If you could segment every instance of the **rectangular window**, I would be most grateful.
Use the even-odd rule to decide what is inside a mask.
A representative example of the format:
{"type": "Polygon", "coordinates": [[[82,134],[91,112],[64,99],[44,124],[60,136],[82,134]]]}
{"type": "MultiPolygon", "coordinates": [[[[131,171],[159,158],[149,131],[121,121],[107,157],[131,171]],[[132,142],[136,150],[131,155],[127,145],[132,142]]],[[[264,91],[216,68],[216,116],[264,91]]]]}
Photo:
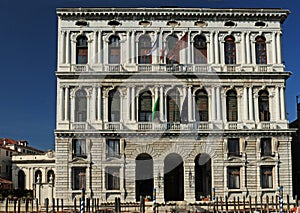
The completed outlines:
{"type": "Polygon", "coordinates": [[[264,188],[273,188],[273,166],[262,166],[261,169],[261,187],[264,188]]]}
{"type": "Polygon", "coordinates": [[[86,168],[84,167],[75,167],[73,168],[72,169],[72,189],[75,190],[81,190],[82,188],[86,188],[86,168]]]}
{"type": "Polygon", "coordinates": [[[228,188],[231,189],[239,189],[240,187],[240,167],[229,167],[228,170],[228,188]]]}
{"type": "Polygon", "coordinates": [[[120,140],[118,139],[108,139],[106,144],[107,146],[107,158],[111,157],[115,157],[119,158],[120,156],[120,140]]]}
{"type": "Polygon", "coordinates": [[[86,140],[84,139],[75,139],[72,141],[73,157],[86,157],[86,140]]]}
{"type": "Polygon", "coordinates": [[[261,156],[271,156],[272,154],[272,147],[271,142],[272,142],[271,138],[262,138],[261,141],[261,156]]]}
{"type": "Polygon", "coordinates": [[[120,188],[120,175],[119,173],[120,167],[107,167],[105,170],[106,189],[109,190],[119,190],[120,188]]]}
{"type": "Polygon", "coordinates": [[[240,156],[240,150],[239,139],[237,138],[229,138],[228,141],[228,156],[240,156]]]}

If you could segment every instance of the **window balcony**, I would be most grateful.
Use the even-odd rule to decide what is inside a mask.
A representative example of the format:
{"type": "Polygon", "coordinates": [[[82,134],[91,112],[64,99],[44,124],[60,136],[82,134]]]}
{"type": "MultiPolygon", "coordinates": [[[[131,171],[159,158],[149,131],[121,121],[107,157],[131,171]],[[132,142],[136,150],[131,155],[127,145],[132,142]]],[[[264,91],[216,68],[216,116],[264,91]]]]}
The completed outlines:
{"type": "Polygon", "coordinates": [[[260,122],[258,125],[258,129],[266,129],[267,130],[272,128],[272,126],[271,122],[267,121],[262,121],[264,122],[260,122]]]}
{"type": "Polygon", "coordinates": [[[105,129],[108,130],[119,130],[123,129],[123,126],[121,122],[109,122],[105,124],[105,129]]]}
{"type": "Polygon", "coordinates": [[[86,130],[90,129],[90,125],[86,122],[73,122],[75,123],[71,123],[71,129],[74,130],[86,130]]]}
{"type": "Polygon", "coordinates": [[[209,122],[204,122],[206,121],[202,122],[204,121],[200,122],[196,122],[195,125],[196,123],[196,129],[198,130],[202,130],[209,129],[209,122]]]}
{"type": "Polygon", "coordinates": [[[73,64],[70,66],[71,72],[89,72],[90,70],[89,65],[87,64],[73,64]]]}
{"type": "Polygon", "coordinates": [[[223,66],[223,71],[228,72],[240,72],[241,70],[241,65],[237,64],[226,64],[224,68],[223,66]]]}

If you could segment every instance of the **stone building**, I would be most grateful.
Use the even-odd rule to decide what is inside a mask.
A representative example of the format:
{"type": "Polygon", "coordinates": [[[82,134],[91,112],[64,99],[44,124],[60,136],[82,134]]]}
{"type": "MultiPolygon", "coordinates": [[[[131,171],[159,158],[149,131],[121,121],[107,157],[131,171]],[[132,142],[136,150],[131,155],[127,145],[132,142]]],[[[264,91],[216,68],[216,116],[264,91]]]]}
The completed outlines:
{"type": "Polygon", "coordinates": [[[138,201],[142,195],[152,201],[155,189],[157,202],[182,201],[193,202],[218,196],[240,197],[275,195],[280,185],[284,187],[284,194],[292,195],[291,135],[295,130],[289,129],[285,108],[285,84],[291,73],[285,70],[281,49],[282,25],[290,12],[286,9],[223,9],[189,8],[57,8],[58,22],[57,89],[56,156],[56,198],[63,198],[67,202],[72,203],[73,198],[80,196],[83,187],[87,197],[99,198],[104,202],[119,197],[125,202],[138,201]]]}

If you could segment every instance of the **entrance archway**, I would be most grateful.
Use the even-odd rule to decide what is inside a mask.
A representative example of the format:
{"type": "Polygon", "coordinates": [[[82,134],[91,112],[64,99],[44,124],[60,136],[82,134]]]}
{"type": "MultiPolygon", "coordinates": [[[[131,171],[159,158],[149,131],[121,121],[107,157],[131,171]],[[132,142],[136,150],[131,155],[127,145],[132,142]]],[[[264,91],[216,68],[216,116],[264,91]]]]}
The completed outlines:
{"type": "Polygon", "coordinates": [[[25,188],[25,175],[24,171],[20,170],[18,173],[18,189],[24,190],[25,188]]]}
{"type": "Polygon", "coordinates": [[[195,159],[195,195],[196,201],[198,201],[205,197],[210,196],[211,196],[211,186],[212,188],[211,181],[211,158],[208,154],[204,153],[202,154],[198,154],[195,159]]]}
{"type": "Polygon", "coordinates": [[[154,183],[153,185],[153,161],[152,157],[149,154],[143,153],[139,155],[138,155],[135,161],[136,163],[136,172],[135,176],[136,192],[136,200],[140,202],[140,196],[146,197],[147,196],[151,197],[148,199],[152,200],[154,183]]]}
{"type": "Polygon", "coordinates": [[[181,156],[177,154],[173,153],[167,156],[164,161],[164,197],[165,201],[180,201],[184,200],[184,179],[183,164],[183,160],[181,156]]]}

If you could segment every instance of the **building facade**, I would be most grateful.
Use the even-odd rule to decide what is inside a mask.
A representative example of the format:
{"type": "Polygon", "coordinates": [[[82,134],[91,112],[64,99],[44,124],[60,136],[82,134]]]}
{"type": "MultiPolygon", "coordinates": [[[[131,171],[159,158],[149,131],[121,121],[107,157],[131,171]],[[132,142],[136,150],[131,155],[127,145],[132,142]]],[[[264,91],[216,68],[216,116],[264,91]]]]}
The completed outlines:
{"type": "Polygon", "coordinates": [[[238,197],[276,195],[279,187],[283,185],[285,194],[292,194],[291,136],[293,130],[288,127],[285,108],[285,85],[290,73],[286,71],[282,59],[281,47],[282,25],[290,12],[286,9],[214,9],[192,8],[63,8],[57,9],[58,21],[57,89],[56,146],[56,198],[62,198],[67,202],[72,203],[74,198],[79,197],[84,187],[87,197],[98,198],[104,202],[113,200],[119,196],[123,202],[139,201],[141,195],[153,201],[153,190],[157,202],[182,201],[193,202],[218,196],[238,197]]]}

